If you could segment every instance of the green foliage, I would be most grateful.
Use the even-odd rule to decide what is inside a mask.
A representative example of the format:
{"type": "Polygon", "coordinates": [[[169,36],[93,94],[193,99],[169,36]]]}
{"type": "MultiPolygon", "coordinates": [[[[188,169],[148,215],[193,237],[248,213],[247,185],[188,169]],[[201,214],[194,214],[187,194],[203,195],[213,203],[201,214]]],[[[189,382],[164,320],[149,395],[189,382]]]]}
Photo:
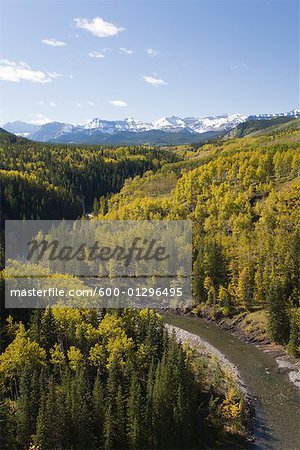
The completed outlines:
{"type": "Polygon", "coordinates": [[[42,384],[43,383],[42,372],[35,370],[32,373],[32,368],[27,364],[26,364],[20,376],[20,384],[16,415],[17,421],[17,437],[19,444],[29,446],[35,433],[36,422],[38,416],[40,403],[42,384]]]}
{"type": "Polygon", "coordinates": [[[300,311],[294,311],[296,310],[292,311],[292,315],[290,323],[290,333],[288,346],[288,350],[291,355],[295,357],[298,357],[300,353],[300,311]]]}
{"type": "Polygon", "coordinates": [[[179,161],[175,153],[148,147],[121,147],[113,149],[101,147],[77,147],[49,144],[43,144],[17,139],[17,141],[0,143],[0,196],[4,214],[10,219],[35,218],[46,219],[75,218],[83,212],[92,210],[94,199],[120,190],[126,178],[140,175],[149,170],[157,170],[163,163],[179,161]]]}
{"type": "Polygon", "coordinates": [[[9,401],[0,399],[0,448],[4,450],[13,450],[17,449],[17,444],[15,434],[16,425],[14,416],[13,411],[11,405],[9,401]]]}
{"type": "Polygon", "coordinates": [[[270,331],[272,339],[276,342],[280,344],[287,344],[289,337],[289,318],[286,309],[284,292],[282,286],[274,281],[273,281],[269,288],[268,297],[269,326],[270,331]]]}
{"type": "MultiPolygon", "coordinates": [[[[20,324],[11,335],[12,341],[1,356],[2,391],[7,397],[2,421],[16,434],[18,448],[28,448],[33,444],[43,449],[69,449],[130,448],[134,449],[151,448],[186,448],[206,446],[210,436],[209,429],[198,428],[206,409],[200,402],[201,387],[188,356],[173,336],[168,336],[164,329],[162,318],[152,311],[144,310],[127,310],[107,313],[100,319],[96,319],[93,310],[56,309],[43,311],[38,315],[41,326],[40,344],[28,338],[38,320],[35,312],[30,331],[20,324]],[[90,338],[83,342],[80,333],[76,333],[79,327],[89,331],[90,338]],[[101,359],[88,357],[97,345],[101,352],[101,359]],[[16,408],[15,423],[8,405],[13,399],[16,408]],[[50,323],[55,331],[51,334],[50,323]]],[[[6,443],[12,438],[7,429],[6,443]]]]}
{"type": "Polygon", "coordinates": [[[5,219],[11,219],[19,220],[26,219],[56,219],[64,217],[65,219],[77,217],[82,211],[81,203],[77,197],[73,197],[63,187],[60,189],[46,181],[40,180],[36,175],[20,172],[16,170],[0,170],[0,188],[1,214],[0,229],[3,229],[5,219]]]}

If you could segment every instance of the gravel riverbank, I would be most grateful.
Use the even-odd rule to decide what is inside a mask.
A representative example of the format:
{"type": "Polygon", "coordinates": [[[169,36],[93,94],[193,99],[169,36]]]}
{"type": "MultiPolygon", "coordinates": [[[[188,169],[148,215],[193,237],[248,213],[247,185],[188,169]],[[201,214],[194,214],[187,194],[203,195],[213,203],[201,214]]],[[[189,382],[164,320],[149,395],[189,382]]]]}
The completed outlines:
{"type": "Polygon", "coordinates": [[[252,343],[265,353],[274,358],[278,367],[278,372],[286,374],[290,382],[300,391],[300,360],[289,355],[283,346],[276,344],[265,338],[261,340],[256,333],[249,333],[241,326],[241,322],[233,318],[217,318],[213,319],[210,309],[206,307],[207,308],[198,315],[206,320],[215,324],[221,329],[227,331],[247,343],[252,343]]]}
{"type": "Polygon", "coordinates": [[[200,354],[209,355],[210,357],[214,355],[216,356],[222,368],[229,368],[239,388],[247,398],[249,395],[246,385],[241,376],[238,369],[223,353],[213,346],[207,342],[199,336],[177,327],[167,324],[166,326],[170,333],[174,332],[177,340],[182,343],[186,343],[192,347],[197,349],[200,354]]]}

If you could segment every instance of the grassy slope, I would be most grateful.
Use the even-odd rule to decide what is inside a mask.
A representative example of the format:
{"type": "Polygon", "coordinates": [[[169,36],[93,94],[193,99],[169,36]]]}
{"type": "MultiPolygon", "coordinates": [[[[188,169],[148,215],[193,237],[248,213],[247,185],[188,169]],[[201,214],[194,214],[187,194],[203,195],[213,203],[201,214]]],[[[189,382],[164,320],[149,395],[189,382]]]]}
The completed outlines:
{"type": "Polygon", "coordinates": [[[300,128],[300,119],[295,119],[284,123],[278,124],[273,125],[267,128],[267,129],[255,131],[250,134],[250,136],[267,136],[271,135],[275,133],[292,131],[295,130],[299,130],[300,128]]]}
{"type": "Polygon", "coordinates": [[[229,138],[241,138],[247,136],[252,136],[258,133],[258,135],[263,135],[270,134],[267,132],[273,133],[277,131],[282,131],[289,128],[287,127],[291,121],[292,122],[299,121],[299,119],[293,119],[289,117],[280,117],[275,119],[263,120],[248,120],[240,124],[235,128],[228,133],[226,137],[229,138]]]}

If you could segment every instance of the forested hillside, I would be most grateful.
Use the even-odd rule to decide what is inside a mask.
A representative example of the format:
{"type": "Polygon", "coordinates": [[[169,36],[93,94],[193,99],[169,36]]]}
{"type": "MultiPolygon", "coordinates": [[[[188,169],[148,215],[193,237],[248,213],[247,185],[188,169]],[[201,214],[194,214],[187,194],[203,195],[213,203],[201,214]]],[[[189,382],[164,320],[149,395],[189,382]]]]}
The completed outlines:
{"type": "Polygon", "coordinates": [[[182,170],[180,175],[169,165],[167,171],[162,170],[156,174],[145,174],[142,178],[126,182],[120,193],[112,197],[108,203],[108,212],[99,218],[115,219],[191,219],[194,225],[194,302],[201,309],[210,307],[213,315],[231,316],[250,312],[258,323],[258,328],[264,328],[266,316],[269,336],[277,343],[286,344],[291,354],[298,355],[300,350],[300,312],[299,308],[300,290],[299,280],[300,272],[300,235],[299,218],[300,132],[296,130],[275,133],[270,136],[236,139],[203,146],[201,156],[190,158],[191,166],[182,170]],[[262,313],[253,315],[257,310],[262,313]]]}
{"type": "MultiPolygon", "coordinates": [[[[126,178],[133,177],[140,175],[149,170],[156,170],[167,162],[173,162],[179,159],[174,152],[169,152],[148,147],[121,147],[117,148],[93,147],[79,147],[52,145],[35,143],[21,138],[7,140],[5,136],[14,136],[7,133],[0,136],[4,136],[4,140],[0,141],[0,167],[2,179],[0,195],[10,209],[15,218],[43,218],[43,196],[41,192],[30,207],[31,191],[43,191],[45,197],[49,197],[49,201],[56,195],[61,196],[61,205],[67,216],[75,218],[79,215],[92,209],[94,199],[120,190],[126,178]],[[23,189],[22,183],[27,183],[29,189],[23,189]],[[26,207],[20,209],[17,205],[21,205],[25,201],[26,207]],[[71,202],[70,209],[75,208],[72,212],[66,207],[71,202]],[[6,172],[14,172],[14,177],[6,172]],[[56,190],[56,194],[51,193],[56,190]]],[[[65,216],[54,213],[50,218],[61,218],[65,216]]],[[[50,209],[44,209],[48,214],[50,209]]]]}
{"type": "MultiPolygon", "coordinates": [[[[230,371],[222,369],[216,359],[206,359],[176,342],[175,337],[167,333],[162,318],[152,311],[120,310],[116,311],[75,309],[17,310],[4,310],[4,280],[10,274],[4,270],[0,274],[1,314],[0,403],[1,449],[102,449],[125,448],[135,449],[150,448],[245,448],[246,403],[230,371]]],[[[74,147],[36,144],[16,137],[1,142],[0,158],[1,230],[5,219],[52,219],[81,217],[84,210],[110,215],[112,204],[126,203],[149,196],[150,201],[163,201],[175,189],[182,173],[206,164],[213,159],[216,150],[186,146],[171,148],[136,147],[132,148],[74,147]],[[121,189],[126,180],[123,190],[110,200],[111,195],[121,189]]],[[[135,218],[140,219],[143,215],[138,211],[135,218]]]]}

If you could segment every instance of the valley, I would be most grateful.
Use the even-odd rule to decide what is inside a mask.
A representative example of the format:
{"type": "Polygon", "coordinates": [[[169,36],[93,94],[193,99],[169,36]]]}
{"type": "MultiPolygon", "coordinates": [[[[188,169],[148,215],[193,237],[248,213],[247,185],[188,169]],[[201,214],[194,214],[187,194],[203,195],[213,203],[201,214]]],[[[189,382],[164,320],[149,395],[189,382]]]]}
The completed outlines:
{"type": "MultiPolygon", "coordinates": [[[[251,121],[240,124],[228,135],[203,144],[164,146],[116,146],[40,143],[3,131],[0,135],[1,258],[4,251],[4,219],[84,219],[89,212],[91,220],[191,220],[193,224],[193,313],[200,315],[208,308],[212,317],[234,319],[245,316],[245,327],[254,328],[257,336],[279,344],[294,358],[300,357],[300,252],[299,223],[300,119],[274,119],[256,125],[251,121]]],[[[6,432],[2,437],[1,448],[28,450],[33,445],[43,449],[179,448],[217,448],[297,449],[299,404],[295,388],[278,369],[275,361],[257,348],[198,318],[167,314],[167,322],[201,337],[225,355],[238,369],[254,402],[256,414],[253,431],[255,442],[249,440],[252,413],[248,409],[244,392],[231,371],[225,368],[213,357],[205,358],[188,346],[182,345],[166,330],[162,316],[152,310],[47,308],[43,310],[11,309],[4,308],[4,282],[13,275],[13,269],[1,267],[1,292],[0,418],[6,425],[6,432]]]]}

